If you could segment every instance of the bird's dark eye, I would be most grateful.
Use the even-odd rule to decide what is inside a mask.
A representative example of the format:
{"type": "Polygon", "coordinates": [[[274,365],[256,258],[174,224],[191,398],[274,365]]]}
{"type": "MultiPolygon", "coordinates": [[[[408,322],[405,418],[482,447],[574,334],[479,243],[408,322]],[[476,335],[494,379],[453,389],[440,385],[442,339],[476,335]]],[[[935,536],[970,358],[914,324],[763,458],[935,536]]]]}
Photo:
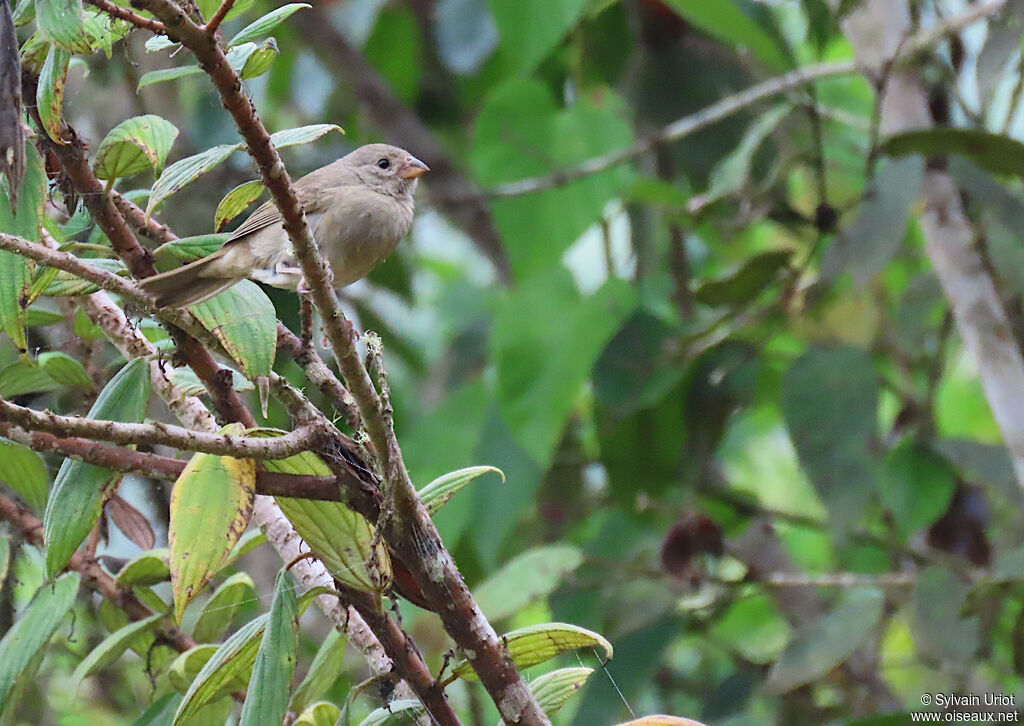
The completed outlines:
{"type": "Polygon", "coordinates": [[[385,170],[389,168],[391,164],[387,158],[382,158],[378,160],[377,165],[379,168],[385,170]]]}

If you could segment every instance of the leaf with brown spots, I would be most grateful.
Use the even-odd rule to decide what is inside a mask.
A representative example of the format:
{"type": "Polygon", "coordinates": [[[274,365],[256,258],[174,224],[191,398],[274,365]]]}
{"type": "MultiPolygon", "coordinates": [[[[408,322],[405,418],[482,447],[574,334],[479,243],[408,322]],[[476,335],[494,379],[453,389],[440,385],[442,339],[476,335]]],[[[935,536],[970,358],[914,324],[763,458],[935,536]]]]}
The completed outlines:
{"type": "MultiPolygon", "coordinates": [[[[255,491],[255,463],[251,460],[205,454],[195,454],[174,485],[171,499],[169,536],[171,555],[170,564],[175,617],[179,624],[186,607],[227,561],[233,548],[245,531],[252,513],[255,491]]],[[[237,435],[243,433],[240,425],[232,424],[221,431],[226,434],[237,435]]]]}

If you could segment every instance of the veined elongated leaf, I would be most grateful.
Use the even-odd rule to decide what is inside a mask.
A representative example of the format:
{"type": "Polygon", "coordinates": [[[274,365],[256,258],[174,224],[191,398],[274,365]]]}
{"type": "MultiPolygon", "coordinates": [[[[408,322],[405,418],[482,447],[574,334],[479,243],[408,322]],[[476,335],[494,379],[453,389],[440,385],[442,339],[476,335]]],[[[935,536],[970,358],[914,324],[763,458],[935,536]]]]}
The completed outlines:
{"type": "MultiPolygon", "coordinates": [[[[66,458],[55,479],[44,515],[44,539],[47,549],[47,571],[51,577],[65,567],[74,552],[85,538],[100,516],[104,499],[109,493],[114,483],[119,482],[122,475],[105,468],[66,458]]],[[[87,417],[91,419],[139,423],[144,417],[150,394],[150,376],[148,363],[142,359],[134,359],[121,369],[102,390],[87,417]]]]}
{"type": "Polygon", "coordinates": [[[79,53],[89,53],[92,49],[89,34],[85,24],[86,19],[81,0],[36,0],[36,21],[40,34],[53,43],[68,51],[79,53]]]}
{"type": "MultiPolygon", "coordinates": [[[[605,660],[610,660],[614,652],[610,642],[598,633],[574,625],[563,623],[546,623],[518,629],[501,636],[502,641],[506,644],[515,665],[520,670],[546,661],[561,653],[584,648],[601,648],[605,654],[605,660]]],[[[444,682],[449,683],[458,677],[473,681],[479,680],[468,660],[462,660],[453,667],[451,674],[444,682]]]]}
{"type": "Polygon", "coordinates": [[[688,21],[712,37],[729,45],[749,49],[760,61],[777,70],[781,70],[792,66],[792,61],[783,50],[783,45],[764,28],[747,15],[730,0],[721,0],[711,3],[700,0],[667,0],[667,4],[688,21]]]}
{"type": "MultiPolygon", "coordinates": [[[[251,8],[256,0],[238,0],[226,14],[223,22],[227,22],[237,17],[251,8]]],[[[203,18],[208,21],[216,11],[220,7],[222,0],[198,0],[198,5],[203,18]]]]}
{"type": "Polygon", "coordinates": [[[96,152],[95,173],[99,179],[111,179],[128,177],[150,168],[159,176],[169,151],[179,132],[173,124],[158,116],[150,114],[127,119],[115,126],[102,141],[96,152]]]}
{"type": "Polygon", "coordinates": [[[145,551],[132,558],[118,573],[116,579],[119,584],[131,587],[149,586],[170,580],[169,560],[170,554],[168,548],[159,548],[145,551]]]}
{"type": "Polygon", "coordinates": [[[529,687],[541,708],[549,717],[560,710],[569,699],[581,689],[593,672],[593,668],[581,667],[559,669],[543,675],[530,682],[529,687]]]}
{"type": "Polygon", "coordinates": [[[420,498],[428,512],[432,515],[446,503],[462,488],[483,474],[493,472],[499,474],[504,482],[506,477],[500,469],[490,466],[473,466],[447,473],[433,480],[418,492],[420,498]]]}
{"type": "MultiPolygon", "coordinates": [[[[370,546],[374,538],[374,527],[361,516],[340,503],[276,497],[276,501],[296,530],[336,579],[364,592],[379,593],[385,591],[391,582],[391,565],[387,550],[381,543],[373,553],[370,546]]],[[[264,461],[265,471],[281,473],[329,476],[330,468],[312,452],[304,452],[284,459],[264,461]]],[[[271,429],[257,429],[247,432],[254,436],[277,436],[282,432],[271,429]]]]}
{"type": "Polygon", "coordinates": [[[306,3],[289,3],[272,11],[244,28],[227,43],[229,48],[254,40],[265,35],[297,11],[312,6],[306,3]]]}
{"type": "Polygon", "coordinates": [[[239,73],[240,77],[244,80],[255,78],[267,72],[271,67],[279,52],[276,40],[272,37],[267,39],[248,54],[239,73]]]}
{"type": "Polygon", "coordinates": [[[316,140],[332,131],[344,132],[341,127],[333,124],[314,124],[275,132],[271,136],[271,140],[277,148],[281,148],[308,143],[316,140]]]}
{"type": "Polygon", "coordinates": [[[195,155],[180,160],[166,168],[154,185],[147,206],[147,213],[151,212],[159,203],[223,162],[233,153],[241,147],[237,144],[227,144],[213,147],[195,155]]]}
{"type": "Polygon", "coordinates": [[[147,72],[139,80],[137,86],[137,91],[141,90],[146,87],[159,83],[185,77],[196,75],[202,75],[204,71],[197,65],[186,65],[163,69],[159,69],[147,72]]]}
{"type": "MultiPolygon", "coordinates": [[[[186,395],[199,396],[206,396],[208,392],[205,386],[190,368],[177,368],[171,371],[170,378],[173,384],[186,395]]],[[[221,370],[231,370],[232,388],[238,391],[246,391],[255,389],[254,384],[246,379],[235,370],[222,367],[221,370]]]]}
{"type": "Polygon", "coordinates": [[[153,631],[165,616],[161,612],[131,623],[110,634],[87,655],[80,663],[72,675],[71,693],[76,693],[83,679],[105,668],[117,660],[139,635],[153,631]]]}
{"type": "MultiPolygon", "coordinates": [[[[33,241],[39,241],[39,229],[42,222],[46,195],[46,181],[42,161],[33,144],[29,143],[25,145],[25,174],[16,195],[12,195],[5,180],[0,186],[0,230],[33,241]],[[17,203],[12,215],[11,197],[16,197],[17,203]]],[[[0,253],[0,327],[11,339],[20,352],[25,352],[27,345],[25,332],[27,315],[26,308],[34,265],[28,259],[3,249],[0,253]]]]}
{"type": "MultiPolygon", "coordinates": [[[[71,297],[88,294],[97,291],[100,287],[94,283],[62,270],[57,270],[52,274],[46,274],[46,271],[53,268],[44,268],[44,271],[39,274],[33,284],[33,294],[37,285],[43,288],[39,294],[54,297],[71,297]]],[[[117,274],[126,274],[126,268],[120,260],[101,258],[87,260],[89,265],[117,274]]]]}
{"type": "MultiPolygon", "coordinates": [[[[220,646],[216,648],[190,684],[174,718],[175,725],[195,714],[200,708],[221,692],[223,688],[239,677],[243,678],[254,663],[269,617],[269,613],[265,613],[250,621],[231,636],[220,646]]],[[[212,646],[198,646],[206,651],[212,646]]]]}
{"type": "Polygon", "coordinates": [[[68,573],[58,578],[53,584],[46,583],[41,586],[23,613],[0,641],[0,712],[2,714],[16,678],[29,664],[60,624],[73,603],[78,590],[80,579],[78,573],[68,573]]]}
{"type": "Polygon", "coordinates": [[[204,607],[193,630],[193,635],[198,642],[209,642],[218,638],[229,626],[242,603],[248,595],[255,594],[255,585],[252,579],[247,573],[239,572],[231,576],[220,585],[204,607]]]}
{"type": "Polygon", "coordinates": [[[426,715],[426,710],[420,701],[415,699],[399,699],[392,702],[385,707],[377,708],[372,712],[361,722],[359,726],[407,726],[418,722],[418,719],[426,715]]]}
{"type": "Polygon", "coordinates": [[[54,141],[63,145],[65,141],[61,133],[63,100],[68,68],[71,57],[71,51],[57,45],[51,45],[39,76],[36,97],[37,108],[46,133],[54,141]]]}
{"type": "Polygon", "coordinates": [[[262,376],[268,376],[272,368],[276,351],[277,330],[276,311],[272,302],[257,284],[248,280],[243,280],[230,288],[208,300],[192,306],[191,311],[204,327],[212,333],[221,342],[225,349],[240,366],[247,378],[252,379],[262,376]]]}
{"type": "Polygon", "coordinates": [[[34,0],[18,0],[12,11],[12,21],[16,27],[20,27],[26,25],[34,20],[35,16],[35,4],[34,0]]]}
{"type": "Polygon", "coordinates": [[[295,690],[288,709],[299,712],[305,711],[312,703],[326,694],[339,676],[347,647],[347,640],[340,630],[334,628],[322,642],[303,680],[295,690]]]}
{"type": "Polygon", "coordinates": [[[227,240],[230,234],[225,233],[221,234],[211,234],[182,238],[164,244],[154,250],[154,256],[158,259],[172,259],[184,262],[191,262],[211,254],[221,247],[227,240]]]}
{"type": "MultiPolygon", "coordinates": [[[[186,606],[222,567],[235,544],[245,530],[251,517],[255,492],[255,463],[251,460],[205,454],[194,454],[174,486],[171,499],[169,536],[171,555],[170,564],[176,621],[180,623],[186,606]]],[[[241,430],[236,423],[223,429],[223,433],[240,434],[241,430]]]]}
{"type": "Polygon", "coordinates": [[[40,71],[48,53],[51,43],[45,38],[41,32],[37,31],[31,35],[23,45],[20,51],[19,56],[22,67],[26,68],[38,73],[40,71]]]}
{"type": "Polygon", "coordinates": [[[219,233],[225,225],[237,216],[261,196],[266,187],[261,180],[251,180],[240,185],[231,190],[219,203],[215,213],[214,227],[219,233]]]}
{"type": "Polygon", "coordinates": [[[943,127],[911,131],[895,135],[885,141],[883,147],[887,154],[894,156],[913,154],[932,156],[952,154],[963,156],[992,173],[1024,176],[1024,143],[1008,136],[975,129],[943,127]]]}
{"type": "Polygon", "coordinates": [[[480,608],[491,621],[509,617],[532,603],[545,597],[561,584],[562,579],[582,563],[584,557],[579,549],[573,545],[553,544],[538,547],[523,553],[504,565],[484,581],[473,593],[480,608]]]}
{"type": "Polygon", "coordinates": [[[276,723],[283,719],[288,709],[289,693],[297,660],[298,638],[298,605],[294,582],[288,570],[282,569],[275,580],[274,595],[267,625],[255,661],[240,719],[240,726],[260,726],[267,723],[276,723]]]}
{"type": "Polygon", "coordinates": [[[3,368],[0,372],[0,397],[11,397],[30,393],[45,392],[55,390],[61,385],[55,381],[39,366],[19,360],[3,368]]]}
{"type": "Polygon", "coordinates": [[[29,507],[38,513],[44,511],[48,492],[48,474],[44,463],[39,454],[29,448],[0,437],[0,481],[21,497],[29,507]]]}
{"type": "Polygon", "coordinates": [[[94,388],[93,380],[79,361],[60,351],[51,351],[39,355],[38,362],[43,371],[55,381],[61,384],[90,390],[94,388]]]}

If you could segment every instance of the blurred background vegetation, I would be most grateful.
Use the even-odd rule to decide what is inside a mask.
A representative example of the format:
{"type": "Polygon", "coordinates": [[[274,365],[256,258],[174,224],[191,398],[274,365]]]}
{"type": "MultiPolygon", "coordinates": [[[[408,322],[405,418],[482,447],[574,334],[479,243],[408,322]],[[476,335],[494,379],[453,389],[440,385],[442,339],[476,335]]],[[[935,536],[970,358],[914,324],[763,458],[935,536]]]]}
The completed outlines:
{"type": "MultiPolygon", "coordinates": [[[[346,130],[283,152],[293,178],[372,140],[400,144],[429,163],[411,239],[369,279],[343,292],[357,325],[382,335],[402,448],[416,484],[472,463],[502,468],[458,495],[436,518],[445,541],[473,587],[499,630],[554,619],[592,628],[613,641],[616,656],[557,717],[558,724],[602,725],[643,713],[674,713],[717,725],[906,723],[907,716],[871,717],[919,708],[922,692],[1024,692],[1024,500],[977,376],[924,251],[916,194],[925,163],[917,155],[893,160],[880,151],[875,88],[861,75],[838,76],[777,96],[584,180],[525,194],[477,197],[473,191],[559,170],[627,146],[669,123],[791,68],[854,56],[838,22],[859,3],[804,0],[348,0],[316,3],[273,30],[279,53],[267,73],[246,83],[269,130],[330,121],[346,130]]],[[[135,88],[146,73],[192,62],[167,50],[146,51],[146,33],[134,32],[105,55],[79,56],[68,77],[64,115],[94,147],[123,118],[153,112],[181,129],[169,162],[238,137],[206,77],[197,75],[135,88]]],[[[1011,2],[1001,14],[938,43],[916,59],[936,123],[1020,134],[1021,4],[1011,2]]],[[[81,688],[77,701],[67,688],[70,671],[104,632],[82,604],[71,641],[52,647],[13,724],[131,724],[150,699],[144,660],[131,657],[81,688]]],[[[1020,183],[958,157],[950,166],[965,193],[978,244],[1019,336],[1024,335],[1020,183]]],[[[217,203],[229,189],[256,176],[246,156],[239,154],[164,203],[156,215],[182,236],[211,233],[217,203]]],[[[39,553],[21,547],[0,618],[6,625],[41,580],[39,553]]],[[[438,668],[445,637],[435,617],[402,603],[403,621],[438,668]]],[[[243,613],[266,610],[276,560],[262,547],[245,561],[262,593],[243,613]]],[[[913,22],[928,27],[970,5],[958,0],[913,0],[913,22]]],[[[496,719],[476,685],[453,694],[471,725],[496,719]]],[[[74,409],[77,394],[55,386],[20,394],[35,408],[74,409]]],[[[338,704],[365,673],[352,654],[330,694],[338,704]]],[[[284,323],[298,330],[296,296],[268,289],[284,323]]],[[[162,513],[161,487],[134,482],[138,506],[162,513]]],[[[327,628],[310,611],[300,673],[327,628]]],[[[226,37],[277,4],[260,0],[226,26],[226,37]]],[[[138,548],[114,531],[100,553],[130,557],[138,548]]],[[[60,350],[76,343],[34,327],[32,345],[60,350]]],[[[597,666],[596,655],[565,656],[560,664],[597,666]]],[[[3,341],[0,361],[17,366],[14,347],[3,341]]],[[[284,412],[271,406],[270,424],[288,425],[284,412]]]]}

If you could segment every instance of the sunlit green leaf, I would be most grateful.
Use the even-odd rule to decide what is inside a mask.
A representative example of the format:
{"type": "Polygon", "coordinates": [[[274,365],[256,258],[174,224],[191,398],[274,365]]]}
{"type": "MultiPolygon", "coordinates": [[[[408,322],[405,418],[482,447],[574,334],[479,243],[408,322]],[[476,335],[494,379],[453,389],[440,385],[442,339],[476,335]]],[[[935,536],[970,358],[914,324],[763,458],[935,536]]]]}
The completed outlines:
{"type": "Polygon", "coordinates": [[[236,144],[226,144],[213,147],[197,154],[178,161],[166,168],[154,185],[147,206],[147,212],[151,211],[161,202],[195,180],[200,176],[214,168],[224,161],[240,147],[236,144]]]}
{"type": "Polygon", "coordinates": [[[113,128],[100,144],[96,152],[95,173],[99,179],[110,179],[128,177],[147,169],[153,169],[158,176],[170,149],[178,135],[178,129],[171,123],[156,115],[145,115],[127,119],[113,128]]]}
{"type": "Polygon", "coordinates": [[[217,338],[250,380],[270,374],[276,352],[277,330],[276,311],[272,302],[257,284],[248,280],[243,280],[210,299],[191,306],[191,311],[203,326],[217,338]]]}
{"type": "Polygon", "coordinates": [[[277,131],[271,135],[271,140],[276,147],[280,148],[312,142],[333,131],[344,133],[340,126],[333,124],[314,124],[310,125],[277,131]]]}
{"type": "Polygon", "coordinates": [[[252,41],[267,34],[297,11],[312,6],[306,3],[289,3],[274,10],[244,28],[228,42],[228,48],[247,42],[252,41]]]}
{"type": "Polygon", "coordinates": [[[261,180],[251,180],[240,185],[231,190],[221,201],[218,205],[215,213],[214,228],[219,232],[232,220],[240,214],[263,194],[265,187],[261,180]]]}

